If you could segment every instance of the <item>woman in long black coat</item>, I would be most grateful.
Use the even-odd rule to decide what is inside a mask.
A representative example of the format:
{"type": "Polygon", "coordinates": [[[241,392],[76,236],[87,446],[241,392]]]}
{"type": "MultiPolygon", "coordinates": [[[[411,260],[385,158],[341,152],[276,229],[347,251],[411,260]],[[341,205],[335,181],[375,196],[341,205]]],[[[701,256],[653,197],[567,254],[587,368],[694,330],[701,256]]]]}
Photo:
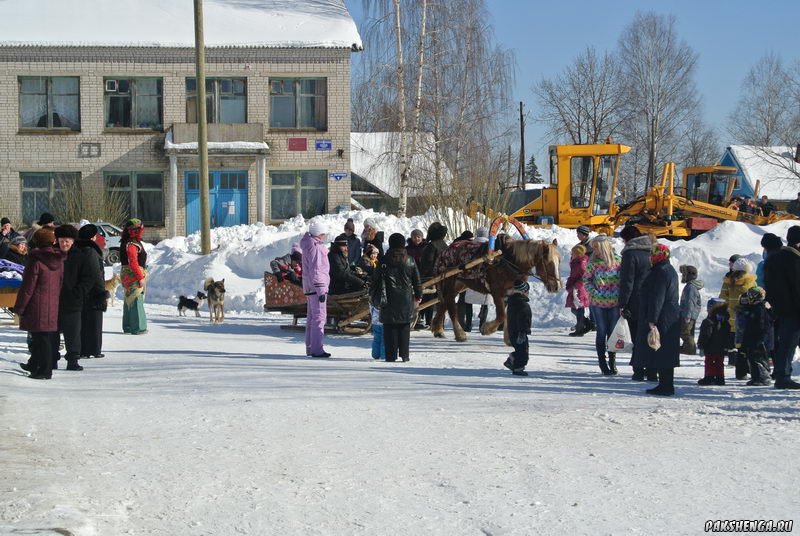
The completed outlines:
{"type": "Polygon", "coordinates": [[[674,396],[674,368],[680,366],[680,334],[679,279],[677,273],[669,262],[670,252],[666,245],[656,243],[653,247],[650,258],[652,267],[642,285],[637,334],[635,345],[637,349],[637,357],[642,360],[645,367],[658,370],[659,385],[646,391],[649,395],[674,396]],[[653,350],[646,341],[652,325],[658,329],[661,346],[658,350],[653,350]]]}
{"type": "Polygon", "coordinates": [[[107,308],[107,301],[110,295],[105,289],[104,267],[102,249],[95,243],[98,231],[96,226],[90,223],[81,227],[78,232],[78,239],[73,246],[82,251],[97,264],[98,270],[93,272],[94,284],[86,296],[81,313],[81,357],[91,357],[100,358],[104,357],[102,349],[103,315],[107,308]]]}
{"type": "Polygon", "coordinates": [[[409,361],[410,325],[417,315],[417,308],[422,296],[419,271],[414,261],[405,251],[405,238],[400,233],[393,233],[389,239],[389,249],[379,270],[376,269],[373,300],[380,301],[380,319],[384,327],[384,340],[387,362],[396,361],[398,356],[405,362],[409,361]]]}

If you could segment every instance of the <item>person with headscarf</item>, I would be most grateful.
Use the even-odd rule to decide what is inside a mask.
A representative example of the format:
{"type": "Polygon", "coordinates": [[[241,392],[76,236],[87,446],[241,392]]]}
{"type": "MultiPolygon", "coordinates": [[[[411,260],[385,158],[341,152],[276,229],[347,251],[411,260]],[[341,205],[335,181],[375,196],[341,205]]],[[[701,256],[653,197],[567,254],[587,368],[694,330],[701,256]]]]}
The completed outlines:
{"type": "Polygon", "coordinates": [[[396,362],[398,358],[407,363],[410,359],[409,345],[410,341],[410,325],[417,315],[417,307],[422,297],[419,272],[413,260],[408,255],[405,248],[405,237],[399,233],[393,233],[389,239],[389,249],[375,276],[372,289],[371,299],[377,302],[376,307],[380,309],[380,320],[383,325],[386,362],[396,362]]]}
{"type": "Polygon", "coordinates": [[[651,395],[670,396],[674,395],[674,369],[680,365],[680,347],[681,319],[679,303],[679,284],[677,271],[670,264],[670,250],[665,244],[654,244],[650,254],[651,269],[641,287],[642,298],[636,337],[637,352],[646,367],[658,370],[659,384],[646,392],[651,395]],[[654,328],[658,333],[661,347],[653,348],[648,341],[648,336],[654,328]]]}
{"type": "Polygon", "coordinates": [[[324,328],[327,317],[327,306],[326,302],[330,284],[330,268],[327,249],[324,244],[327,231],[322,221],[312,221],[309,226],[300,243],[302,254],[303,288],[307,301],[307,315],[305,335],[306,356],[321,358],[328,358],[331,354],[325,351],[323,344],[324,336],[324,328]]]}
{"type": "Polygon", "coordinates": [[[97,244],[98,230],[96,225],[87,223],[78,230],[78,239],[73,247],[76,248],[87,256],[96,264],[97,268],[93,273],[94,281],[85,299],[81,314],[81,338],[80,351],[81,357],[87,357],[100,358],[104,357],[102,350],[103,317],[106,310],[110,294],[105,288],[103,253],[101,247],[97,244]]]}
{"type": "Polygon", "coordinates": [[[148,273],[146,267],[147,254],[143,242],[144,224],[137,218],[132,218],[125,223],[120,241],[120,256],[121,268],[120,277],[124,292],[123,313],[122,324],[123,332],[137,335],[147,333],[146,317],[144,307],[144,300],[148,273]]]}
{"type": "Polygon", "coordinates": [[[637,227],[630,225],[623,228],[619,236],[626,242],[621,254],[619,303],[621,316],[628,320],[630,332],[634,338],[634,343],[630,363],[633,372],[631,377],[632,381],[657,381],[657,372],[653,370],[647,370],[637,357],[637,350],[635,336],[638,326],[639,311],[642,298],[641,291],[641,285],[651,269],[650,254],[654,239],[649,235],[643,235],[637,227]]]}

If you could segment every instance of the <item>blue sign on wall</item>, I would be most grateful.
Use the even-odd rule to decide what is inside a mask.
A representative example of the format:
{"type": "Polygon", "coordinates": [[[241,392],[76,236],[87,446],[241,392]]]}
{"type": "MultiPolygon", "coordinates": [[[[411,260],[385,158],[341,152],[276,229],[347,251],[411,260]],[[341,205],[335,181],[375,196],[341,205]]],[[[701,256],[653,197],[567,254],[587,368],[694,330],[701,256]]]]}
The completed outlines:
{"type": "Polygon", "coordinates": [[[330,178],[337,181],[341,181],[343,179],[347,177],[348,173],[338,172],[333,172],[329,174],[330,178]]]}
{"type": "Polygon", "coordinates": [[[328,139],[319,139],[315,140],[315,150],[322,151],[328,151],[332,150],[332,140],[328,139]]]}

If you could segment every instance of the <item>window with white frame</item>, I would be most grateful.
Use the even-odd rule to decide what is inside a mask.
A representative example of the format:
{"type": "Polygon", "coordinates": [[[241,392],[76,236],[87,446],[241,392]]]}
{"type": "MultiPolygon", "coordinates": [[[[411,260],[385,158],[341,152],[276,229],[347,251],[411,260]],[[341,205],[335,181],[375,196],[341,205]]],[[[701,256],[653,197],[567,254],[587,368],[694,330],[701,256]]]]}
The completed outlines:
{"type": "Polygon", "coordinates": [[[20,128],[45,129],[64,129],[80,131],[80,78],[76,76],[70,77],[52,77],[40,76],[38,77],[19,77],[20,128]]]}
{"type": "Polygon", "coordinates": [[[36,221],[43,212],[48,212],[54,215],[56,221],[64,221],[73,218],[81,209],[81,196],[80,173],[74,172],[20,172],[22,200],[22,221],[29,225],[36,221]]]}
{"type": "Polygon", "coordinates": [[[119,198],[128,210],[130,217],[140,218],[145,225],[164,225],[164,218],[163,173],[159,171],[144,171],[118,172],[105,172],[105,181],[106,191],[112,195],[119,198]]]}
{"type": "Polygon", "coordinates": [[[274,221],[285,220],[300,214],[307,218],[325,213],[327,197],[327,172],[323,170],[304,170],[300,171],[274,171],[270,173],[270,219],[274,221]]]}
{"type": "MultiPolygon", "coordinates": [[[[221,123],[234,124],[247,122],[246,116],[247,100],[245,78],[207,78],[206,83],[206,114],[208,123],[221,123]]],[[[195,78],[186,78],[186,115],[188,123],[197,123],[197,84],[195,78]]]]}
{"type": "Polygon", "coordinates": [[[327,130],[327,78],[272,78],[270,82],[270,128],[304,129],[327,130]]]}
{"type": "Polygon", "coordinates": [[[105,78],[104,83],[105,105],[105,128],[124,128],[162,130],[163,104],[163,83],[161,78],[105,78]]]}

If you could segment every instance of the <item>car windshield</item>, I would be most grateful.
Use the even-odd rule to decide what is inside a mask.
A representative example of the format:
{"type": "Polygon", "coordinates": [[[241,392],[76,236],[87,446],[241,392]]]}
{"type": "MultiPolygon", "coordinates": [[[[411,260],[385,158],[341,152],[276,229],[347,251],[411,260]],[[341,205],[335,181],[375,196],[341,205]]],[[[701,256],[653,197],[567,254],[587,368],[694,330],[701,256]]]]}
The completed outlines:
{"type": "Polygon", "coordinates": [[[106,236],[120,236],[123,230],[111,224],[106,223],[97,225],[102,227],[104,231],[106,236]]]}

